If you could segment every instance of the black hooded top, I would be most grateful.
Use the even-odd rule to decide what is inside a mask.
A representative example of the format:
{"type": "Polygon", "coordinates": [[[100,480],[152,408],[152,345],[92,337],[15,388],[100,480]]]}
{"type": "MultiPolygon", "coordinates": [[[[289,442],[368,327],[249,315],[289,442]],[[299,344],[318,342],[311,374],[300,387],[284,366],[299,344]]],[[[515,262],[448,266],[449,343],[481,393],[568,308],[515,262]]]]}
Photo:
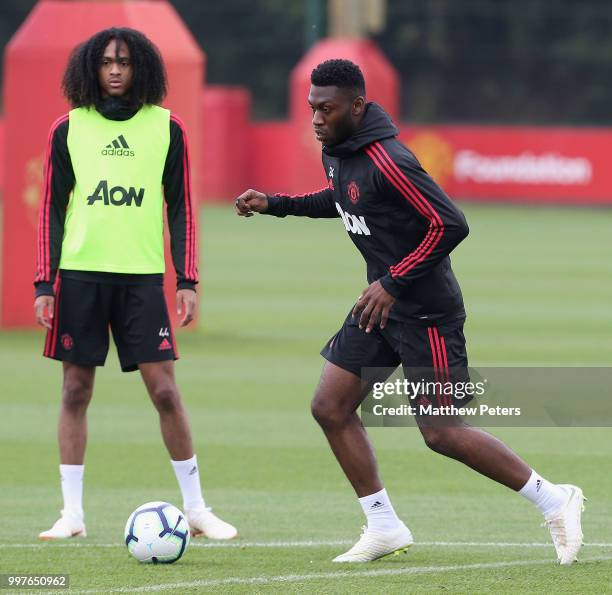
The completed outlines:
{"type": "Polygon", "coordinates": [[[327,187],[315,193],[296,196],[278,194],[268,197],[268,214],[280,217],[291,215],[318,218],[341,218],[347,232],[366,261],[368,284],[379,280],[385,289],[396,298],[390,314],[391,319],[426,325],[433,321],[440,323],[464,319],[465,313],[461,291],[451,267],[449,254],[469,233],[464,215],[424,170],[412,152],[397,140],[398,130],[386,112],[377,103],[368,103],[364,117],[354,134],[342,143],[332,146],[323,146],[322,159],[327,179],[327,187]]]}

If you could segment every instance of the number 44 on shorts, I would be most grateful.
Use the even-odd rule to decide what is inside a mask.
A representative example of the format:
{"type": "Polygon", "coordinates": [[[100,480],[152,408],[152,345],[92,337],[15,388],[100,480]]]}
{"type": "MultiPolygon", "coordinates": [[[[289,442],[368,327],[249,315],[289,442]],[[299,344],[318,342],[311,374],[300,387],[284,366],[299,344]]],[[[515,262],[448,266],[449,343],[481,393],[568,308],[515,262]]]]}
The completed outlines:
{"type": "Polygon", "coordinates": [[[170,335],[168,328],[169,327],[162,327],[161,329],[160,327],[159,336],[162,337],[169,337],[170,335]]]}

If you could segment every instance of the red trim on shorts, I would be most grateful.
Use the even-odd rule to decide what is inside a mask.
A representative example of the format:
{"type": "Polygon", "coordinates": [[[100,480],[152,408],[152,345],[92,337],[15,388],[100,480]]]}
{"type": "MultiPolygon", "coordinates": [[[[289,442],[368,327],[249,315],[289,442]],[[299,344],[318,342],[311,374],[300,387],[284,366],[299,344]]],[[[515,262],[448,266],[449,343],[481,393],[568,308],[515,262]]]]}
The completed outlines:
{"type": "MultiPolygon", "coordinates": [[[[436,382],[444,383],[449,381],[449,372],[447,355],[444,337],[438,333],[438,327],[428,327],[428,333],[431,349],[436,382]]],[[[437,399],[441,405],[450,406],[452,403],[452,395],[440,394],[437,399]]]]}
{"type": "MultiPolygon", "coordinates": [[[[446,351],[445,341],[443,336],[439,335],[438,340],[438,345],[439,353],[442,365],[443,374],[442,374],[444,383],[449,381],[449,372],[447,356],[446,351]]],[[[450,406],[452,403],[452,395],[445,395],[445,404],[450,406]]],[[[436,327],[435,331],[435,335],[438,336],[438,331],[436,327]]]]}
{"type": "Polygon", "coordinates": [[[178,359],[180,358],[176,342],[175,337],[174,329],[171,316],[170,316],[168,307],[166,299],[164,294],[163,298],[166,311],[167,315],[168,322],[170,329],[171,341],[175,358],[178,359]]]}
{"type": "Polygon", "coordinates": [[[429,338],[431,352],[432,352],[433,367],[436,375],[436,381],[438,374],[438,368],[437,351],[435,347],[435,343],[433,337],[433,327],[428,327],[427,330],[429,338]]]}
{"type": "Polygon", "coordinates": [[[44,355],[48,357],[54,358],[56,352],[57,338],[59,323],[59,311],[61,287],[61,277],[58,275],[56,279],[55,288],[54,286],[55,299],[53,319],[52,329],[47,331],[47,336],[44,355]]]}
{"type": "MultiPolygon", "coordinates": [[[[432,357],[434,373],[434,378],[435,382],[439,382],[439,366],[438,353],[435,340],[433,331],[435,327],[428,327],[427,330],[429,338],[431,353],[432,351],[432,357]]],[[[438,395],[436,390],[434,393],[437,398],[439,404],[441,404],[441,395],[438,395]]]]}

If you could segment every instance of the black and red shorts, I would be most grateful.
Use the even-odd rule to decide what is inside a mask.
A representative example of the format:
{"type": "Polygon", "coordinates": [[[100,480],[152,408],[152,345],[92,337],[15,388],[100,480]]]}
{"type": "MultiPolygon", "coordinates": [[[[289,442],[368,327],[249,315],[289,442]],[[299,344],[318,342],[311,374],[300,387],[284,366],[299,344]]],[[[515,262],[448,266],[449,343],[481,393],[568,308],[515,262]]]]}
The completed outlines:
{"type": "MultiPolygon", "coordinates": [[[[468,377],[468,361],[465,337],[463,331],[464,319],[455,320],[449,323],[424,325],[389,320],[384,330],[375,327],[369,334],[359,328],[357,318],[353,318],[351,310],[340,330],[330,339],[322,350],[321,355],[330,362],[366,380],[374,379],[375,370],[380,370],[384,376],[375,376],[376,381],[383,381],[396,368],[401,364],[406,379],[415,379],[415,375],[433,381],[467,381],[468,377]]],[[[461,400],[441,398],[438,405],[464,405],[471,400],[465,397],[461,400]]]]}
{"type": "Polygon", "coordinates": [[[163,283],[133,284],[108,283],[60,277],[56,284],[54,315],[52,329],[47,332],[44,353],[46,357],[86,366],[103,366],[109,349],[109,329],[116,346],[122,370],[126,372],[137,370],[139,364],[179,359],[163,289],[163,283]]]}

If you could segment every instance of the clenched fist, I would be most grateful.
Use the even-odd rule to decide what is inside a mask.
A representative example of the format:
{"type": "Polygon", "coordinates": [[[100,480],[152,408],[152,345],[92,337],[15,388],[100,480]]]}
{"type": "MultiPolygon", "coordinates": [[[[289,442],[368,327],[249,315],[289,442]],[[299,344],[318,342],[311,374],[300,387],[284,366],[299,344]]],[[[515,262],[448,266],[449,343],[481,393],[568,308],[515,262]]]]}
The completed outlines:
{"type": "Polygon", "coordinates": [[[238,197],[235,202],[235,210],[238,216],[250,217],[255,213],[262,213],[266,211],[268,207],[268,202],[267,197],[265,194],[252,189],[249,189],[238,197]]]}

